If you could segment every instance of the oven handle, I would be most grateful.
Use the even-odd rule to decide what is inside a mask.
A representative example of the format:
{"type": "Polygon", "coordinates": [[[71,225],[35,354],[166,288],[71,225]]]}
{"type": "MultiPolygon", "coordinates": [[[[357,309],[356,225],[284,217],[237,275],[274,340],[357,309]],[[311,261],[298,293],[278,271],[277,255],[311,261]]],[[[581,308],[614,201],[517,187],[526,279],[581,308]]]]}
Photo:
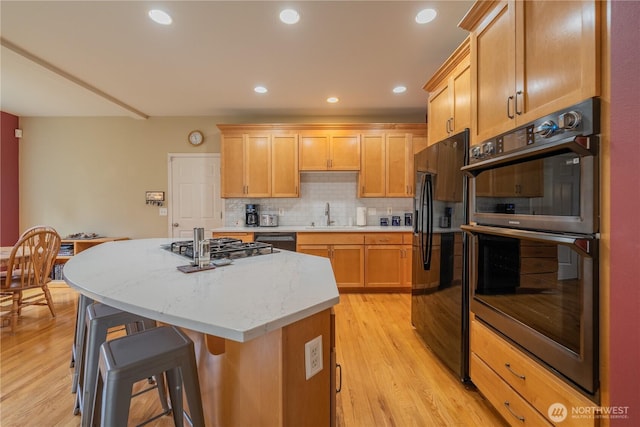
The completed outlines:
{"type": "Polygon", "coordinates": [[[592,136],[580,136],[541,145],[532,145],[520,151],[501,155],[462,167],[461,170],[472,177],[477,176],[480,172],[501,166],[505,166],[520,163],[534,159],[547,157],[551,154],[568,151],[573,152],[581,156],[593,156],[597,154],[598,136],[594,135],[592,136]]]}
{"type": "Polygon", "coordinates": [[[597,249],[597,236],[593,235],[581,235],[559,234],[545,232],[506,228],[477,225],[462,225],[461,229],[465,232],[472,235],[483,234],[488,234],[505,237],[520,238],[526,240],[544,242],[549,242],[568,246],[585,256],[593,258],[597,249]]]}

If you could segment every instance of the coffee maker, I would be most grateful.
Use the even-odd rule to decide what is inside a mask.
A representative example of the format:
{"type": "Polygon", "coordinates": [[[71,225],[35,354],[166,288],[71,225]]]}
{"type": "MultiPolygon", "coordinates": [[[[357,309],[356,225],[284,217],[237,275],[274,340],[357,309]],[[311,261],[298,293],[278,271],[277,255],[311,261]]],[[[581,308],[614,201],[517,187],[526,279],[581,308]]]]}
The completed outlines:
{"type": "Polygon", "coordinates": [[[245,207],[246,214],[245,225],[251,227],[255,227],[259,226],[259,204],[246,204],[245,207]]]}

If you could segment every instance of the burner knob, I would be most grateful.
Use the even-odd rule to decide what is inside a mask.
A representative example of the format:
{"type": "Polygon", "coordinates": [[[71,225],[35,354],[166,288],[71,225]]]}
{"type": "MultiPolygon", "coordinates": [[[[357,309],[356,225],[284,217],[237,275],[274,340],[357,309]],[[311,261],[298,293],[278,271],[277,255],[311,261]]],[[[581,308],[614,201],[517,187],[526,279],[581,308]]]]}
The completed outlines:
{"type": "Polygon", "coordinates": [[[582,121],[582,116],[580,112],[574,111],[569,111],[571,112],[564,113],[559,116],[559,128],[564,129],[571,130],[576,128],[580,125],[582,121]]]}
{"type": "Polygon", "coordinates": [[[482,152],[483,156],[487,156],[491,155],[495,153],[495,147],[493,143],[491,142],[487,142],[482,145],[482,152]]]}
{"type": "Polygon", "coordinates": [[[539,126],[535,128],[535,133],[539,134],[544,138],[548,138],[554,134],[559,128],[557,124],[550,120],[548,120],[544,122],[539,126]]]}
{"type": "Polygon", "coordinates": [[[470,151],[470,157],[474,159],[479,159],[481,156],[481,147],[479,146],[472,146],[469,151],[470,151]]]}

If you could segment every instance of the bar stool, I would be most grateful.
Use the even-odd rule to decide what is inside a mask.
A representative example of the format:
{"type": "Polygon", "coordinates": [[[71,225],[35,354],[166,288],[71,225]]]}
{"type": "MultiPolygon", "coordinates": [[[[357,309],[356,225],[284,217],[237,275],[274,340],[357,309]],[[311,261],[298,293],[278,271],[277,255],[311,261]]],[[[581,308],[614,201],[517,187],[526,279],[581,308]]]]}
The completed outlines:
{"type": "Polygon", "coordinates": [[[204,427],[204,418],[193,341],[178,328],[171,326],[162,326],[105,342],[100,348],[99,371],[96,387],[96,402],[91,425],[99,424],[103,426],[122,426],[127,425],[131,400],[131,388],[134,383],[159,372],[166,372],[175,426],[183,427],[183,413],[188,416],[183,409],[183,385],[190,414],[190,422],[195,427],[204,427]]]}
{"type": "Polygon", "coordinates": [[[84,348],[84,342],[86,331],[86,322],[85,324],[86,310],[87,306],[94,303],[93,299],[89,298],[81,293],[78,298],[77,307],[76,326],[74,340],[72,347],[70,367],[74,368],[74,372],[72,380],[72,393],[76,393],[82,364],[82,357],[77,355],[82,352],[84,348]],[[80,358],[79,363],[75,363],[79,356],[80,358]]]}
{"type": "MultiPolygon", "coordinates": [[[[155,321],[111,307],[101,303],[94,303],[86,306],[86,336],[84,342],[84,348],[76,354],[77,358],[76,364],[80,363],[80,369],[74,410],[74,414],[81,413],[81,426],[85,427],[89,425],[95,402],[95,387],[98,374],[98,366],[100,347],[106,340],[109,329],[119,326],[125,326],[132,333],[142,329],[146,330],[157,327],[155,321]]],[[[162,371],[158,371],[148,377],[154,376],[164,413],[168,414],[171,410],[167,403],[164,376],[155,374],[162,371]]]]}

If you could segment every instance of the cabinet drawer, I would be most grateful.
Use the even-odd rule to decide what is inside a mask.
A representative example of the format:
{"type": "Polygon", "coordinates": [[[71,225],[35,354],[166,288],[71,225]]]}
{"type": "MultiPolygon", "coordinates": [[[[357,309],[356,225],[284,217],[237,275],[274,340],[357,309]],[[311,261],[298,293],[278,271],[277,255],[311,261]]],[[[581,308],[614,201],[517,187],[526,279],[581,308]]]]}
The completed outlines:
{"type": "Polygon", "coordinates": [[[330,245],[339,244],[364,244],[364,235],[361,233],[353,233],[349,232],[345,233],[317,232],[302,232],[297,234],[297,244],[326,244],[330,245]]]}
{"type": "MultiPolygon", "coordinates": [[[[581,427],[589,425],[597,425],[597,419],[571,418],[572,408],[589,407],[597,405],[574,389],[519,350],[501,338],[475,319],[471,324],[471,351],[479,357],[494,371],[536,409],[541,413],[546,415],[550,406],[555,403],[562,403],[567,409],[570,415],[562,422],[562,426],[572,426],[581,427]]],[[[475,383],[474,375],[472,371],[472,379],[475,383]]]]}
{"type": "Polygon", "coordinates": [[[483,362],[476,354],[472,353],[470,361],[470,368],[473,382],[487,399],[511,426],[553,426],[550,423],[483,362]]]}
{"type": "Polygon", "coordinates": [[[213,232],[212,235],[213,238],[222,238],[224,237],[238,239],[244,242],[254,242],[254,232],[213,232]]]}
{"type": "Polygon", "coordinates": [[[370,234],[365,234],[364,237],[365,244],[370,245],[389,245],[402,244],[403,242],[402,234],[398,233],[374,233],[370,234]]]}

